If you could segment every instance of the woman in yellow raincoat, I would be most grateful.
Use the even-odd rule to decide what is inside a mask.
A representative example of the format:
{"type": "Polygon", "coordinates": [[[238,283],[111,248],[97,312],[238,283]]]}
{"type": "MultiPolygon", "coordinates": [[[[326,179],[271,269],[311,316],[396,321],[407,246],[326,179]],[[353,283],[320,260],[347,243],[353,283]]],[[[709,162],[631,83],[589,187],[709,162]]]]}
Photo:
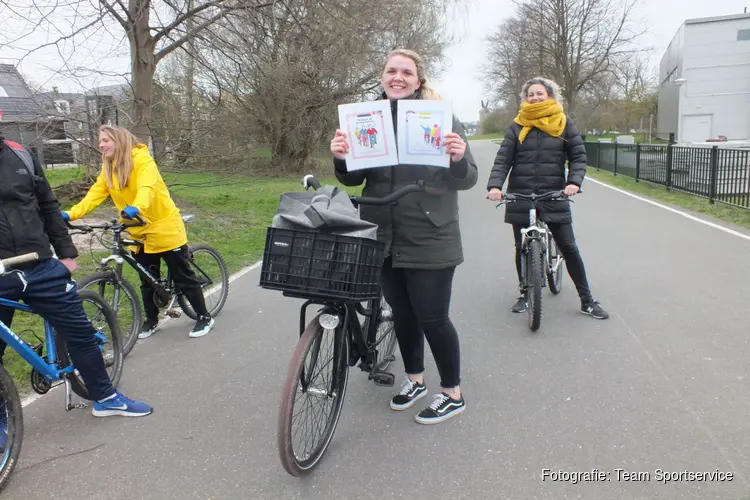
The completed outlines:
{"type": "MultiPolygon", "coordinates": [[[[207,334],[214,326],[214,320],[207,311],[199,280],[190,266],[188,260],[187,234],[179,210],[174,203],[153,159],[146,145],[139,143],[136,137],[123,127],[103,125],[100,129],[99,144],[102,154],[102,168],[96,182],[90,189],[82,201],[63,214],[65,220],[75,220],[84,216],[110,197],[123,218],[129,220],[139,216],[147,225],[128,228],[128,232],[136,239],[144,242],[143,251],[132,255],[140,264],[155,276],[159,276],[161,258],[165,262],[175,281],[175,285],[179,286],[199,317],[189,336],[200,337],[207,334]]],[[[150,284],[142,279],[141,290],[146,317],[138,338],[147,338],[157,330],[159,310],[153,299],[154,291],[150,284]]]]}

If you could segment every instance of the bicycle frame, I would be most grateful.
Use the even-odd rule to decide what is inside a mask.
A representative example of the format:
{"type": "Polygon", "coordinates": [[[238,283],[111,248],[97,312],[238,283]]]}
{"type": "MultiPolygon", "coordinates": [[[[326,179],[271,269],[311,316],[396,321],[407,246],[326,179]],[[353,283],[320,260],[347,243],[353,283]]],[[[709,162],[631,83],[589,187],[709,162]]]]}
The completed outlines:
{"type": "MultiPolygon", "coordinates": [[[[46,381],[51,382],[61,380],[62,374],[74,372],[74,367],[72,364],[62,369],[58,369],[56,342],[54,332],[50,324],[45,319],[44,323],[45,335],[45,344],[47,347],[47,362],[27,343],[12,331],[11,329],[0,320],[0,337],[5,343],[19,354],[34,369],[43,376],[46,381]]],[[[18,302],[6,299],[0,298],[0,308],[4,308],[33,313],[33,310],[28,305],[18,302]]],[[[102,338],[101,333],[98,331],[96,335],[103,341],[107,338],[102,338]]]]}
{"type": "Polygon", "coordinates": [[[378,344],[377,339],[377,322],[369,321],[366,332],[359,321],[359,316],[378,318],[382,306],[380,300],[371,300],[372,308],[366,309],[360,302],[348,302],[344,303],[331,300],[322,300],[312,299],[307,296],[297,296],[286,292],[282,295],[289,297],[306,299],[300,309],[300,336],[302,336],[307,324],[307,308],[314,304],[323,306],[320,312],[338,317],[339,321],[335,328],[345,328],[350,334],[350,341],[360,346],[366,352],[356,352],[352,354],[353,364],[350,360],[350,366],[353,366],[357,359],[362,359],[363,363],[359,364],[361,369],[370,373],[370,378],[380,370],[378,365],[386,363],[384,361],[372,366],[372,357],[378,344]]]}
{"type": "MultiPolygon", "coordinates": [[[[551,234],[545,222],[538,217],[536,206],[532,206],[529,211],[529,226],[521,229],[522,242],[521,246],[523,254],[527,252],[531,240],[539,240],[541,244],[541,248],[543,256],[543,261],[549,270],[551,266],[549,258],[549,247],[551,243],[551,234]]],[[[521,258],[522,273],[523,281],[526,281],[526,260],[521,258]]],[[[542,286],[545,287],[544,280],[542,286]]]]}
{"type": "MultiPolygon", "coordinates": [[[[148,283],[154,290],[159,299],[165,303],[168,311],[173,308],[179,294],[173,285],[171,271],[167,269],[166,280],[158,279],[146,269],[125,249],[129,246],[134,246],[142,249],[144,244],[140,241],[120,237],[123,230],[133,226],[144,225],[141,218],[139,220],[140,224],[115,224],[100,226],[90,226],[78,227],[68,224],[69,228],[81,230],[106,229],[113,230],[114,242],[113,253],[101,260],[101,268],[104,272],[109,269],[110,262],[115,262],[114,271],[119,279],[123,279],[122,272],[125,262],[134,269],[140,277],[148,283]]],[[[212,285],[212,279],[193,261],[192,266],[212,285]]],[[[184,216],[183,220],[188,223],[193,216],[184,216]]]]}
{"type": "MultiPolygon", "coordinates": [[[[527,227],[521,229],[522,242],[521,247],[523,253],[527,252],[531,240],[539,240],[542,248],[543,256],[543,261],[547,267],[547,271],[556,271],[558,266],[562,264],[560,258],[553,264],[550,260],[549,248],[553,243],[551,233],[547,225],[538,215],[537,203],[545,201],[558,201],[563,194],[563,190],[550,192],[540,195],[532,195],[528,196],[511,193],[506,194],[504,201],[497,205],[498,207],[507,202],[527,201],[532,203],[532,207],[529,210],[529,223],[527,227]]],[[[522,281],[526,281],[526,270],[525,263],[526,259],[521,259],[521,269],[522,281]]],[[[572,203],[571,198],[565,197],[564,201],[572,203]]],[[[542,286],[546,286],[543,279],[542,286]]]]}

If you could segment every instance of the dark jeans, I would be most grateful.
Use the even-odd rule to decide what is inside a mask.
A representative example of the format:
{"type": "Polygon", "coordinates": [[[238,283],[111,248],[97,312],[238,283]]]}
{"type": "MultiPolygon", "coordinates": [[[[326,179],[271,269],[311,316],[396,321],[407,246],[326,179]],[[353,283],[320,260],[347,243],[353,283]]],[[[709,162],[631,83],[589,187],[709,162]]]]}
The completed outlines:
{"type": "MultiPolygon", "coordinates": [[[[564,258],[568,272],[575,285],[582,303],[587,303],[593,300],[587,279],[585,267],[577,245],[571,223],[558,224],[554,223],[547,223],[548,227],[564,258]]],[[[522,280],[521,271],[521,230],[526,225],[521,225],[513,224],[516,251],[515,253],[516,267],[519,280],[519,284],[522,280]]]]}
{"type": "MultiPolygon", "coordinates": [[[[161,258],[164,260],[173,278],[175,286],[179,288],[188,300],[197,315],[204,316],[208,314],[206,308],[200,281],[193,270],[189,263],[188,245],[184,245],[171,251],[149,254],[142,252],[132,255],[136,260],[156,278],[160,277],[161,258]]],[[[141,277],[141,290],[146,319],[157,321],[159,310],[153,299],[155,291],[148,281],[141,277]]]]}
{"type": "Polygon", "coordinates": [[[383,280],[383,295],[393,310],[395,330],[405,368],[407,374],[421,374],[424,370],[424,337],[429,344],[441,378],[441,387],[448,389],[458,386],[460,382],[460,355],[458,335],[449,317],[449,313],[452,285],[455,268],[432,270],[393,268],[390,256],[385,261],[382,274],[383,280]]]}
{"type": "MultiPolygon", "coordinates": [[[[23,278],[26,282],[26,287],[18,274],[0,275],[0,297],[10,300],[22,301],[33,308],[34,312],[49,322],[58,334],[60,340],[66,343],[70,358],[81,375],[92,400],[101,400],[114,394],[115,390],[106,371],[102,355],[94,335],[95,329],[87,318],[75,285],[68,270],[59,260],[47,259],[23,271],[23,278]]],[[[0,320],[10,328],[15,310],[0,308],[0,320]]],[[[0,340],[0,358],[7,347],[4,341],[0,340]]]]}

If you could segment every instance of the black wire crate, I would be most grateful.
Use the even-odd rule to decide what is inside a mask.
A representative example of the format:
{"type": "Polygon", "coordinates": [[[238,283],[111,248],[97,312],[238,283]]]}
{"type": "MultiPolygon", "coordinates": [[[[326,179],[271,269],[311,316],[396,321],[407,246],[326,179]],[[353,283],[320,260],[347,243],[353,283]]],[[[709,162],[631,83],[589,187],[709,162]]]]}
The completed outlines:
{"type": "Polygon", "coordinates": [[[267,230],[260,280],[260,287],[291,293],[296,296],[347,301],[363,301],[380,298],[380,275],[384,257],[384,245],[376,240],[304,230],[274,228],[270,226],[267,230]]]}

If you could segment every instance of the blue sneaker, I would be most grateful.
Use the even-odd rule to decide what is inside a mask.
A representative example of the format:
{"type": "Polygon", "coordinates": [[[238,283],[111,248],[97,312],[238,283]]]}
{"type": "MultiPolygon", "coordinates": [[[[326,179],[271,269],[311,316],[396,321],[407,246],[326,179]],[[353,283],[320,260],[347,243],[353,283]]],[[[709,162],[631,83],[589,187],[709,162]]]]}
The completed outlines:
{"type": "Polygon", "coordinates": [[[146,416],[152,413],[153,409],[152,407],[143,402],[135,401],[128,398],[116,391],[114,395],[105,400],[95,402],[92,410],[92,414],[97,417],[117,416],[134,417],[139,417],[146,416]]]}

